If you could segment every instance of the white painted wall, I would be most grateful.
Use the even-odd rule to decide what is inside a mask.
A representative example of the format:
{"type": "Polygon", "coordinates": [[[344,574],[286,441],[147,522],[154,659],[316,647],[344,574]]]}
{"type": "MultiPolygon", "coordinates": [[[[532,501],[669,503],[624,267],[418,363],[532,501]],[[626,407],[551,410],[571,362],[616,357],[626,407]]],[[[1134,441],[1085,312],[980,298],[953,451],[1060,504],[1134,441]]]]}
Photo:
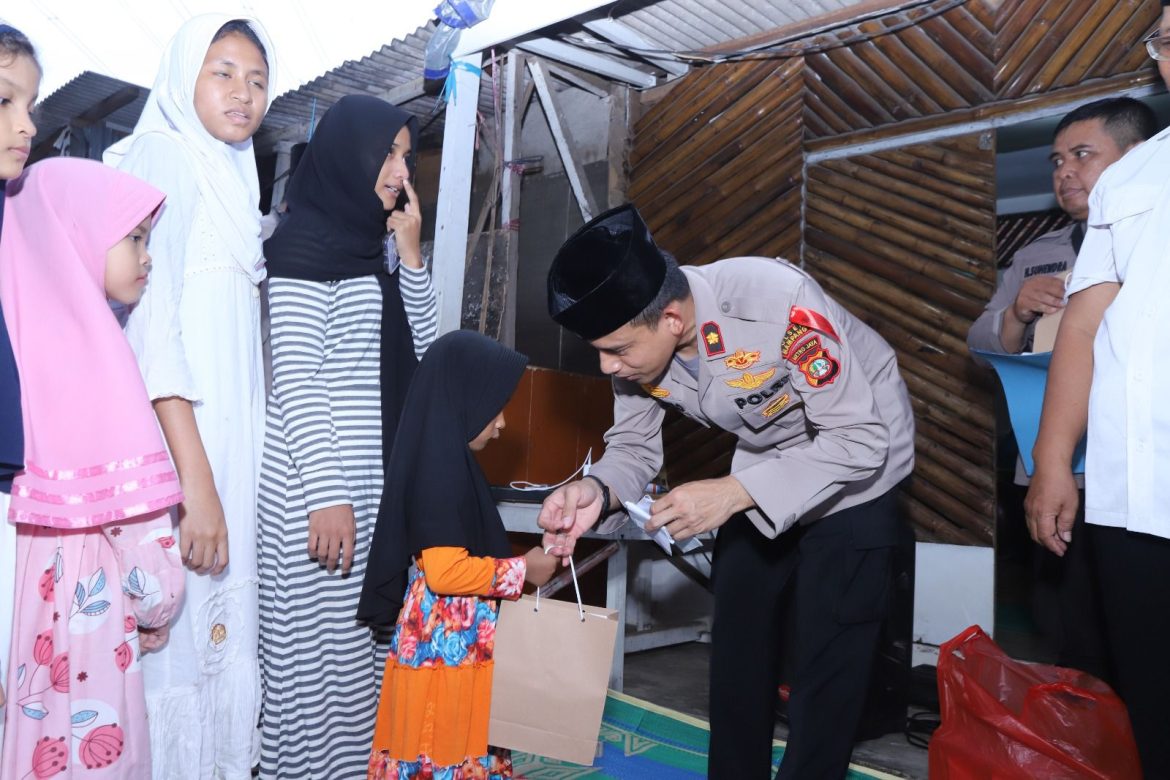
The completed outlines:
{"type": "Polygon", "coordinates": [[[971,625],[978,624],[991,636],[994,629],[995,564],[993,548],[929,543],[916,543],[915,601],[913,634],[915,645],[913,663],[936,663],[938,646],[971,625]]]}

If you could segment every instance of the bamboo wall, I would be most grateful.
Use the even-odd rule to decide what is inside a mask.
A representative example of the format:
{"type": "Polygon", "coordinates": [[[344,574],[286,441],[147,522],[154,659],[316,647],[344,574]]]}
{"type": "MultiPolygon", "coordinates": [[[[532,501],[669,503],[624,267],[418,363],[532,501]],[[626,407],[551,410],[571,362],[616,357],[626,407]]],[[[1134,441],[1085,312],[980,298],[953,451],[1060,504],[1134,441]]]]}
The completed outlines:
{"type": "Polygon", "coordinates": [[[1022,213],[1001,217],[997,220],[996,231],[996,261],[999,268],[1009,267],[1016,252],[1046,233],[1067,225],[1071,219],[1062,211],[1056,210],[1022,213]]]}
{"type": "Polygon", "coordinates": [[[808,167],[804,266],[832,296],[881,334],[896,351],[902,375],[909,389],[916,418],[916,469],[903,503],[923,539],[972,544],[992,544],[995,511],[994,414],[986,380],[968,357],[965,341],[969,325],[981,312],[995,285],[994,240],[995,232],[994,151],[990,132],[827,162],[808,167]]]}
{"type": "MultiPolygon", "coordinates": [[[[630,199],[642,210],[661,245],[689,264],[746,254],[798,256],[832,295],[876,328],[894,347],[911,394],[918,425],[916,471],[904,502],[920,539],[982,545],[993,543],[995,519],[993,414],[988,376],[971,366],[964,335],[994,289],[997,248],[1013,249],[1054,226],[1041,217],[995,221],[994,133],[952,135],[963,123],[1093,99],[1159,81],[1139,42],[1161,14],[1158,0],[1099,2],[1080,0],[941,0],[798,43],[816,48],[802,57],[718,65],[694,70],[640,118],[633,130],[630,199]],[[952,137],[872,153],[859,146],[914,132],[935,132],[952,137]],[[804,156],[812,152],[833,158],[805,167],[804,156]]],[[[666,427],[667,477],[674,483],[727,472],[729,441],[671,418],[666,427]]]]}
{"type": "MultiPolygon", "coordinates": [[[[701,70],[689,77],[635,125],[631,156],[630,200],[640,208],[661,247],[675,254],[681,263],[700,265],[732,254],[798,257],[801,236],[800,215],[802,173],[800,128],[803,110],[801,60],[744,63],[701,70]]],[[[702,427],[672,411],[663,426],[667,479],[671,484],[728,474],[735,437],[702,427]]]]}

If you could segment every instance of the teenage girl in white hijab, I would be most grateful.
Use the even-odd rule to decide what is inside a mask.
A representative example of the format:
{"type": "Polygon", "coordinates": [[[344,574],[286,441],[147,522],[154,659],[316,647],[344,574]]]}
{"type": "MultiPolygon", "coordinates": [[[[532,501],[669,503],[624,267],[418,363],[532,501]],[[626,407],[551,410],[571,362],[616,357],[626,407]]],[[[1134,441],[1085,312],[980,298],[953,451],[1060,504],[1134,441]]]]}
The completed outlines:
{"type": "Polygon", "coordinates": [[[105,161],[139,176],[165,192],[168,199],[149,242],[154,272],[141,302],[131,313],[126,328],[187,497],[175,513],[181,554],[187,566],[186,601],[163,651],[143,658],[155,778],[169,780],[250,779],[260,698],[257,656],[258,585],[255,552],[258,471],[264,422],[259,285],[265,275],[260,238],[258,183],[251,138],[266,112],[274,72],[271,44],[258,22],[208,14],[185,22],[165,51],[152,92],[134,133],[108,150],[105,161]]]}

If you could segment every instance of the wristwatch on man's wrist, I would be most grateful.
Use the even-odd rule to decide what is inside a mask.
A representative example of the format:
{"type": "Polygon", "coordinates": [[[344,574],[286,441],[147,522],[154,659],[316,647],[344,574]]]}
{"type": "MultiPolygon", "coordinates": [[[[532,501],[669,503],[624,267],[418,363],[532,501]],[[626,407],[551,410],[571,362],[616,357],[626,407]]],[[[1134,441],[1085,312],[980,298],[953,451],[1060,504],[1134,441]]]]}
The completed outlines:
{"type": "Polygon", "coordinates": [[[611,506],[611,495],[609,487],[598,477],[592,474],[584,476],[583,479],[590,479],[595,481],[599,486],[602,492],[603,504],[601,514],[603,516],[608,514],[612,511],[611,506]]]}

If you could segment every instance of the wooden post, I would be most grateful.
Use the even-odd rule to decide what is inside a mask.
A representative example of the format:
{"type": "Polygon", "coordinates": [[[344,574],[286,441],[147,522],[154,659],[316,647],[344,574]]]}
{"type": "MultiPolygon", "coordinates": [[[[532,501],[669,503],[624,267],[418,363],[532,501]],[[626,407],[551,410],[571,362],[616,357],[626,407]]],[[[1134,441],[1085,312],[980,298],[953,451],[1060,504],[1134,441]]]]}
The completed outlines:
{"type": "Polygon", "coordinates": [[[612,84],[608,99],[610,107],[607,158],[608,156],[608,192],[607,203],[609,209],[623,204],[628,200],[630,120],[629,114],[630,98],[630,89],[623,85],[612,84]]]}
{"type": "Polygon", "coordinates": [[[538,59],[532,59],[527,63],[534,82],[557,148],[584,221],[588,222],[599,212],[582,169],[574,159],[572,138],[565,121],[554,99],[543,64],[538,59]]]}
{"type": "Polygon", "coordinates": [[[506,102],[503,127],[503,161],[499,161],[504,167],[501,183],[501,195],[500,228],[506,231],[507,254],[506,259],[507,277],[501,327],[501,341],[508,346],[515,346],[515,328],[518,297],[517,280],[519,257],[519,223],[522,174],[507,166],[508,161],[521,157],[519,153],[525,101],[531,94],[523,88],[525,57],[517,50],[513,50],[507,57],[504,94],[506,102]]]}
{"type": "Polygon", "coordinates": [[[452,64],[456,91],[446,108],[438,200],[436,208],[436,226],[432,275],[437,297],[439,319],[438,330],[440,335],[460,328],[462,309],[465,259],[467,248],[471,191],[474,168],[474,152],[476,129],[476,115],[480,85],[479,67],[482,61],[481,52],[456,59],[452,64]]]}
{"type": "Polygon", "coordinates": [[[284,199],[290,177],[291,151],[293,145],[292,141],[282,141],[277,143],[276,150],[275,174],[270,205],[270,213],[275,213],[279,205],[284,199]]]}

